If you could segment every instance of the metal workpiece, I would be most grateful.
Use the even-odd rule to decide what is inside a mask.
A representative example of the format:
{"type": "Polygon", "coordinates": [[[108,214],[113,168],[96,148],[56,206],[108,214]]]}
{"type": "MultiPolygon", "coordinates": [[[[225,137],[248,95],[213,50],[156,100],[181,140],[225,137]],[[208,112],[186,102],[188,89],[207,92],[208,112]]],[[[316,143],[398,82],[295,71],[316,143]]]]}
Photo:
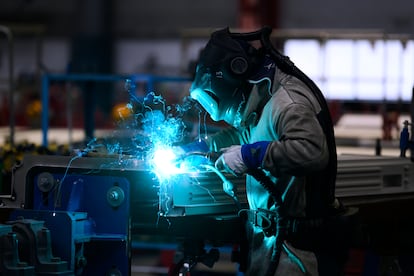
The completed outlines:
{"type": "MultiPolygon", "coordinates": [[[[154,204],[160,208],[160,214],[168,217],[200,215],[231,214],[234,210],[234,203],[228,195],[223,192],[223,180],[213,172],[206,170],[195,173],[181,174],[173,177],[166,186],[161,187],[153,173],[146,167],[142,161],[121,162],[116,158],[88,157],[76,158],[65,156],[41,156],[29,155],[24,158],[22,165],[15,171],[12,186],[14,198],[10,199],[6,198],[2,199],[3,207],[20,208],[29,204],[28,208],[33,205],[32,199],[25,197],[34,190],[41,192],[56,191],[61,187],[60,183],[66,170],[66,177],[62,180],[76,183],[84,179],[73,180],[73,172],[92,177],[89,182],[96,182],[101,177],[117,175],[132,182],[133,195],[131,199],[133,204],[143,205],[154,204]],[[158,206],[160,191],[171,200],[158,206]],[[34,176],[36,180],[31,187],[28,183],[32,181],[34,176]]],[[[414,163],[408,158],[385,156],[357,155],[338,155],[338,169],[336,185],[336,196],[346,201],[350,200],[356,201],[360,198],[376,196],[382,197],[387,196],[398,197],[410,196],[414,191],[414,163]]],[[[125,191],[113,180],[105,192],[106,204],[113,207],[120,205],[125,201],[125,191]]],[[[224,175],[237,189],[237,194],[242,204],[247,207],[247,201],[245,193],[245,179],[235,177],[231,175],[224,175]]],[[[86,186],[91,184],[82,183],[86,186]]]]}
{"type": "MultiPolygon", "coordinates": [[[[164,190],[172,200],[168,201],[162,208],[163,215],[167,217],[203,215],[215,216],[226,215],[237,215],[238,211],[232,199],[223,189],[223,181],[216,173],[209,171],[204,171],[194,174],[184,174],[176,176],[174,181],[170,181],[170,186],[164,190]]],[[[226,174],[226,179],[233,183],[237,195],[244,207],[247,207],[247,202],[245,182],[245,178],[241,178],[226,174]]]]}

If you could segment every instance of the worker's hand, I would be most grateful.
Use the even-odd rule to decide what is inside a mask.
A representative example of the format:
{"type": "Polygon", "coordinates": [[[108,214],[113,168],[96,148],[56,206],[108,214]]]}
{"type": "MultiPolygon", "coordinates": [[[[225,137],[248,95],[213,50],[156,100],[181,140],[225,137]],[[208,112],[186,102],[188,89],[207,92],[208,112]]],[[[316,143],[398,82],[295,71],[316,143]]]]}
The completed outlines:
{"type": "Polygon", "coordinates": [[[244,163],[242,156],[241,150],[241,146],[239,145],[234,145],[232,146],[227,148],[223,148],[222,150],[222,154],[217,160],[215,163],[215,166],[218,170],[227,172],[232,174],[236,176],[240,176],[246,173],[247,169],[246,165],[244,163]]]}
{"type": "Polygon", "coordinates": [[[228,172],[236,176],[241,176],[249,170],[261,168],[262,164],[267,148],[271,142],[267,141],[261,141],[251,144],[240,145],[236,145],[226,148],[222,149],[223,154],[219,157],[215,164],[216,168],[220,170],[228,172]]]}

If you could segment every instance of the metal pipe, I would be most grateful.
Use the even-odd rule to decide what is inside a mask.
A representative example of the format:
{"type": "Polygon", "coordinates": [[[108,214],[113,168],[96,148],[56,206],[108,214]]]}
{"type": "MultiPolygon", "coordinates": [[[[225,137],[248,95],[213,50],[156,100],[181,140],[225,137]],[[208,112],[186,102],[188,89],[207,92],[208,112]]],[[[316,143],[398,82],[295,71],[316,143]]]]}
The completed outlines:
{"type": "Polygon", "coordinates": [[[45,147],[49,146],[48,145],[48,132],[49,104],[49,75],[45,73],[42,77],[42,92],[41,97],[42,105],[41,116],[42,136],[42,145],[45,147]]]}
{"type": "Polygon", "coordinates": [[[13,91],[14,89],[14,77],[13,73],[14,69],[13,66],[14,62],[13,58],[14,54],[13,49],[13,36],[11,30],[7,27],[3,25],[0,25],[0,32],[5,34],[7,38],[8,42],[9,65],[9,100],[10,116],[9,120],[10,132],[10,141],[11,147],[14,147],[15,125],[15,116],[14,95],[13,91]]]}

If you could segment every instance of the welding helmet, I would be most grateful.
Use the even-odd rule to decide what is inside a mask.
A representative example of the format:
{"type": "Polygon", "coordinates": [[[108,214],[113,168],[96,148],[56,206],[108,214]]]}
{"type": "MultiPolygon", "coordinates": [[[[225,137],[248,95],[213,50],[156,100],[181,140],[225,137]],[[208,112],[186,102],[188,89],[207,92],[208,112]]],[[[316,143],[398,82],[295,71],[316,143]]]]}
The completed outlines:
{"type": "Polygon", "coordinates": [[[260,51],[256,49],[246,41],[232,38],[228,28],[226,28],[212,33],[210,39],[200,54],[190,92],[191,97],[200,103],[214,121],[219,121],[223,120],[231,125],[236,126],[240,123],[243,110],[252,88],[252,84],[248,80],[258,69],[260,63],[264,56],[260,51]]]}

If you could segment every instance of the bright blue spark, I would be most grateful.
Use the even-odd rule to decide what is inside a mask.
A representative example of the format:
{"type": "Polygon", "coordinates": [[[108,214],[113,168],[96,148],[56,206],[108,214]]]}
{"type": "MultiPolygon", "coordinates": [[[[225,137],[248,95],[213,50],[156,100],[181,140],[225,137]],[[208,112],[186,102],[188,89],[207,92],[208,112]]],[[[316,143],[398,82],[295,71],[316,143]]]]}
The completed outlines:
{"type": "MultiPolygon", "coordinates": [[[[205,157],[197,156],[180,156],[176,145],[182,143],[186,137],[186,126],[183,119],[184,115],[194,106],[195,102],[189,97],[184,98],[182,104],[172,106],[167,104],[165,99],[160,95],[150,91],[145,97],[137,97],[136,92],[136,85],[130,78],[125,81],[124,87],[129,96],[129,101],[125,107],[129,110],[132,115],[130,120],[124,120],[118,127],[111,139],[104,142],[94,139],[87,146],[87,150],[82,150],[80,155],[75,156],[70,162],[68,168],[73,160],[82,157],[91,150],[93,150],[105,148],[107,154],[119,156],[117,163],[118,165],[130,163],[132,159],[143,161],[149,170],[153,172],[158,181],[157,185],[159,198],[159,208],[167,212],[172,199],[170,193],[171,184],[184,173],[198,173],[200,169],[205,171],[201,165],[207,162],[205,157]]],[[[201,109],[197,106],[199,112],[198,117],[198,139],[202,139],[200,134],[202,130],[201,122],[203,122],[204,133],[203,138],[207,138],[206,113],[202,119],[201,109]]],[[[66,172],[65,174],[61,182],[65,180],[66,172]]]]}
{"type": "Polygon", "coordinates": [[[163,182],[168,179],[172,176],[181,173],[185,172],[184,167],[181,167],[179,162],[176,161],[178,157],[172,148],[166,148],[161,145],[155,150],[153,155],[152,162],[153,171],[157,176],[159,180],[163,182]]]}

